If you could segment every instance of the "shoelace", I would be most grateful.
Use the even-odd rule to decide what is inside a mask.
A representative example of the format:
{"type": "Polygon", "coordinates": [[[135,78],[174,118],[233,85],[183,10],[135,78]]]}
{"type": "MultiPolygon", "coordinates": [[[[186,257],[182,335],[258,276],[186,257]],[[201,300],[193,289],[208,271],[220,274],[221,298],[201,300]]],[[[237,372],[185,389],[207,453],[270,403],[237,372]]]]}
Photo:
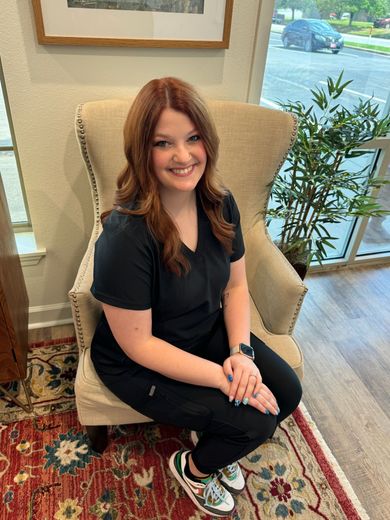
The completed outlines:
{"type": "Polygon", "coordinates": [[[215,499],[219,499],[226,503],[227,502],[226,497],[226,492],[219,482],[217,474],[210,478],[212,479],[206,484],[204,489],[203,496],[206,503],[210,504],[215,504],[217,500],[215,499]]]}

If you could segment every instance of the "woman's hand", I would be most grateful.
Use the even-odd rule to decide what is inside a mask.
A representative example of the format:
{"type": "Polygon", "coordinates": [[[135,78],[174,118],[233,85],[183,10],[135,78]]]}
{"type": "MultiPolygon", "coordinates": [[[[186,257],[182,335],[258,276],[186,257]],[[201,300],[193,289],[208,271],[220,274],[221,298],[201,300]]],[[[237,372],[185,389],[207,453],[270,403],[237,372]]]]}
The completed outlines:
{"type": "Polygon", "coordinates": [[[277,415],[279,411],[276,400],[272,393],[267,386],[262,383],[262,378],[259,370],[253,361],[247,357],[237,353],[227,358],[223,365],[223,370],[227,379],[231,380],[229,392],[229,401],[234,400],[237,407],[240,403],[252,405],[264,413],[270,413],[277,415]]]}

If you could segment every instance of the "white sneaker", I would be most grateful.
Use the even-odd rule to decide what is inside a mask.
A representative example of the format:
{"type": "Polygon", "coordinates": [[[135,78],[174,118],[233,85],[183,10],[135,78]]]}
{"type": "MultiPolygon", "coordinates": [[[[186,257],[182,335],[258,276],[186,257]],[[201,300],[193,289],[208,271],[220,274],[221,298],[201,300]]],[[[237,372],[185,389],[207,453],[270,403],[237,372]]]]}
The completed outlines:
{"type": "Polygon", "coordinates": [[[241,493],[245,487],[245,480],[242,473],[239,463],[235,462],[219,470],[219,479],[223,486],[231,493],[236,495],[241,493]]]}
{"type": "Polygon", "coordinates": [[[234,499],[228,490],[222,486],[216,474],[208,477],[199,481],[193,481],[186,476],[184,469],[187,463],[187,455],[190,450],[179,450],[172,454],[169,461],[169,465],[172,472],[175,477],[182,486],[192,501],[199,509],[208,514],[220,517],[228,516],[234,511],[235,507],[234,499]]]}
{"type": "MultiPolygon", "coordinates": [[[[220,481],[227,490],[231,493],[235,495],[240,494],[244,490],[245,486],[245,480],[238,462],[234,462],[218,471],[218,476],[220,481]]],[[[195,446],[199,440],[200,434],[195,431],[191,431],[191,440],[195,446]]]]}

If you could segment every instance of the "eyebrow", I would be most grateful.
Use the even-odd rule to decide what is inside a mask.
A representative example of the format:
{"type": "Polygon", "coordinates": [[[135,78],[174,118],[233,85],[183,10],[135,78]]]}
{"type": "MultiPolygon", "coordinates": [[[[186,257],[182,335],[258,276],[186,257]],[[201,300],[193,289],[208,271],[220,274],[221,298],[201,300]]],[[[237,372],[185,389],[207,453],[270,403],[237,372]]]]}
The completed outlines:
{"type": "MultiPolygon", "coordinates": [[[[158,138],[172,139],[172,136],[171,136],[167,134],[162,133],[158,133],[154,135],[154,138],[160,137],[158,138]]],[[[191,135],[192,134],[198,132],[196,128],[194,128],[189,132],[188,132],[187,136],[191,135]]]]}

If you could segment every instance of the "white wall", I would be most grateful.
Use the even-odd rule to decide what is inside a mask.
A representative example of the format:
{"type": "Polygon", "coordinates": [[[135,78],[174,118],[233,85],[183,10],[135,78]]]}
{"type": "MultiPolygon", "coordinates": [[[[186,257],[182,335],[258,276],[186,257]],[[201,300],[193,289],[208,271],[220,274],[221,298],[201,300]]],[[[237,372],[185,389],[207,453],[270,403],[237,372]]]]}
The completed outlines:
{"type": "Polygon", "coordinates": [[[67,304],[67,292],[72,284],[92,226],[92,207],[88,183],[74,135],[73,122],[76,104],[84,101],[134,95],[141,86],[153,77],[171,75],[180,77],[194,84],[205,96],[247,101],[250,86],[260,0],[235,0],[230,46],[229,50],[199,49],[150,49],[56,46],[42,46],[37,43],[31,2],[27,0],[2,1],[0,27],[0,50],[30,212],[38,248],[46,248],[47,256],[36,266],[25,267],[24,272],[31,306],[43,310],[31,317],[32,321],[69,318],[69,308],[61,311],[63,303],[67,304]]]}

